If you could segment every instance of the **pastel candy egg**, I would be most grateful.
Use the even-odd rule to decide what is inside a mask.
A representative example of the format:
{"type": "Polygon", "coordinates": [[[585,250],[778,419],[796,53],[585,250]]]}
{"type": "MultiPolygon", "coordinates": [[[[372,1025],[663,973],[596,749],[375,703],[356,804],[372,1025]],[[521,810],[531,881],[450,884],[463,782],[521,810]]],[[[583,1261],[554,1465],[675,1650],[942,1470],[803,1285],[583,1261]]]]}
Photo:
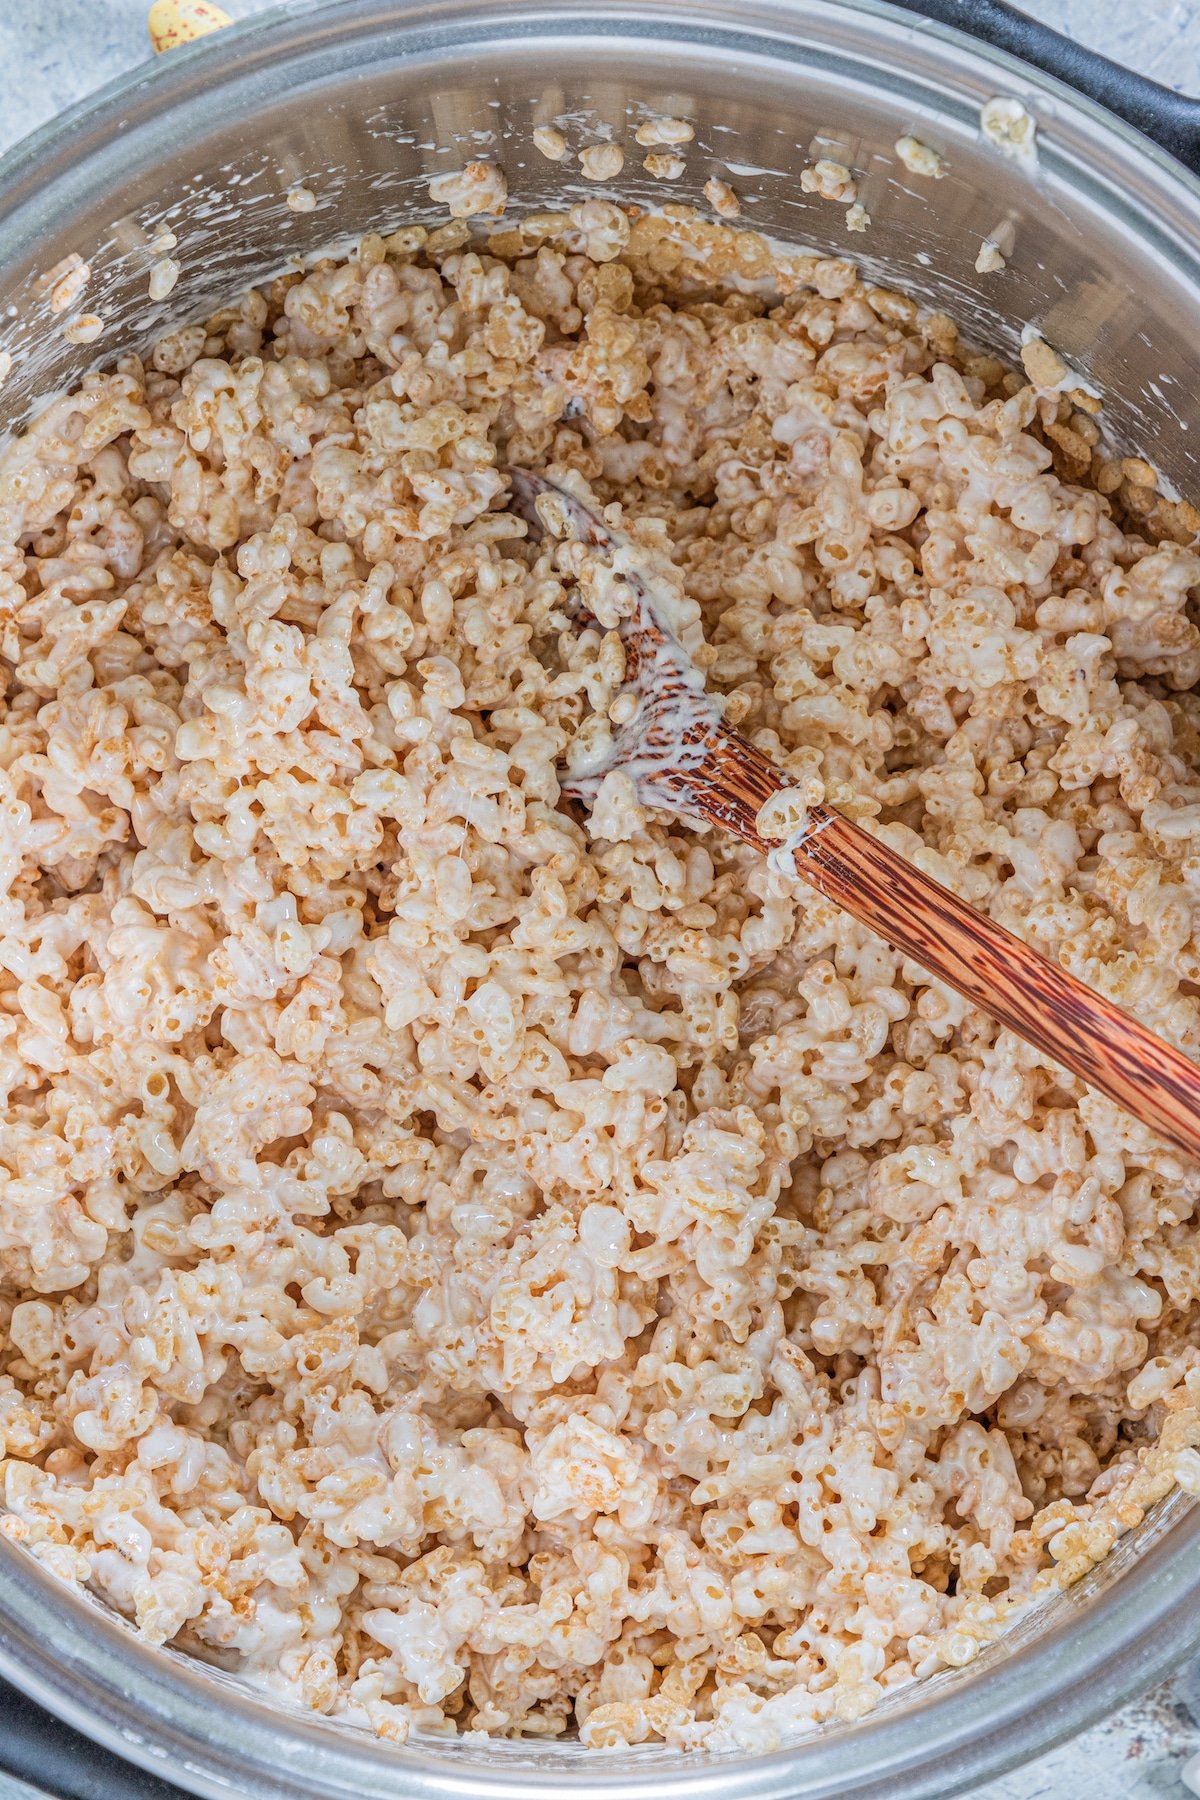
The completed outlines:
{"type": "Polygon", "coordinates": [[[162,53],[233,23],[228,14],[208,0],[156,0],[148,15],[148,31],[155,53],[162,53]]]}

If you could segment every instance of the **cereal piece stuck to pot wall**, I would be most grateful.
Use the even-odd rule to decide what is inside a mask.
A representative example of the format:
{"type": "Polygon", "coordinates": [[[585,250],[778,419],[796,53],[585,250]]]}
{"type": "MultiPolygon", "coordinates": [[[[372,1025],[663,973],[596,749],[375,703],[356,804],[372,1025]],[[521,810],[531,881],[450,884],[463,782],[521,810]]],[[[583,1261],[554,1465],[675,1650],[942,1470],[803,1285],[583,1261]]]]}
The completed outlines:
{"type": "Polygon", "coordinates": [[[819,197],[847,205],[853,204],[857,198],[857,185],[849,168],[841,162],[828,158],[820,158],[813,164],[804,168],[800,178],[801,190],[806,193],[816,193],[819,197]]]}
{"type": "Polygon", "coordinates": [[[433,202],[447,206],[453,218],[464,219],[481,214],[502,215],[507,201],[507,182],[503,171],[495,165],[480,161],[467,162],[462,170],[435,176],[428,182],[428,191],[433,202]]]}
{"type": "Polygon", "coordinates": [[[97,341],[103,333],[103,321],[100,315],[91,313],[76,316],[63,326],[63,335],[69,342],[77,344],[87,344],[97,341]]]}
{"type": "Polygon", "coordinates": [[[741,204],[734,190],[726,181],[713,177],[704,184],[704,194],[715,211],[723,218],[737,218],[741,212],[741,204]]]}
{"type": "Polygon", "coordinates": [[[911,135],[904,135],[896,141],[894,148],[905,168],[911,173],[933,179],[943,179],[946,173],[945,160],[937,150],[911,135]]]}
{"type": "Polygon", "coordinates": [[[76,253],[72,253],[50,276],[43,278],[51,284],[47,303],[51,313],[58,315],[70,310],[81,296],[91,277],[91,267],[76,253]]]}
{"type": "Polygon", "coordinates": [[[1020,100],[1012,96],[995,96],[983,105],[980,115],[980,129],[985,140],[990,143],[1005,157],[1032,167],[1037,161],[1036,134],[1036,122],[1020,100]]]}
{"type": "Polygon", "coordinates": [[[643,167],[647,173],[657,179],[673,181],[678,179],[686,172],[686,164],[684,158],[673,151],[650,151],[643,160],[643,167]]]}
{"type": "Polygon", "coordinates": [[[562,161],[567,155],[566,140],[558,129],[551,125],[542,125],[535,128],[532,135],[534,145],[542,155],[552,161],[562,161]]]}
{"type": "Polygon", "coordinates": [[[635,133],[636,142],[642,147],[673,146],[691,142],[694,137],[694,128],[688,121],[676,118],[657,118],[645,121],[639,125],[635,133]]]}
{"type": "Polygon", "coordinates": [[[602,143],[588,146],[580,154],[581,171],[586,179],[599,182],[613,179],[621,172],[624,162],[624,152],[618,144],[602,143]]]}

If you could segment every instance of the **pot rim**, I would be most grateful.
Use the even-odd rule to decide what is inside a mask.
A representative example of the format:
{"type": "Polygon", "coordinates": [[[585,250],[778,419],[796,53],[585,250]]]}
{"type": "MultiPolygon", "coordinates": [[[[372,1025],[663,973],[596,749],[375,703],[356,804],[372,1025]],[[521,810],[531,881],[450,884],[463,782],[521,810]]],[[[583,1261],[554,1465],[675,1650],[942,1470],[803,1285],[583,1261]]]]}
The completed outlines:
{"type": "MultiPolygon", "coordinates": [[[[480,1753],[433,1738],[386,1746],[363,1731],[292,1711],[191,1657],[151,1647],[96,1602],[67,1589],[25,1553],[0,1538],[0,1673],[39,1704],[127,1760],[214,1800],[374,1799],[402,1791],[413,1800],[518,1800],[557,1793],[568,1780],[576,1800],[636,1800],[652,1786],[697,1800],[816,1800],[835,1794],[869,1800],[934,1800],[1046,1751],[1160,1678],[1200,1641],[1200,1512],[1178,1495],[1164,1505],[1146,1548],[1116,1558],[1136,1565],[1023,1646],[1020,1629],[970,1676],[936,1676],[900,1705],[772,1752],[734,1757],[676,1756],[654,1747],[619,1755],[500,1742],[480,1753]]],[[[266,76],[282,59],[324,45],[368,44],[385,29],[425,48],[479,43],[520,31],[572,38],[607,33],[701,45],[733,37],[777,55],[806,42],[800,27],[816,18],[927,49],[1039,105],[1055,131],[1080,124],[1082,141],[1099,140],[1134,188],[1139,236],[1195,279],[1200,273],[1200,182],[1138,131],[1057,80],[952,28],[922,21],[879,0],[567,0],[538,4],[517,0],[294,0],[113,81],[24,139],[0,160],[0,265],[26,245],[32,199],[82,203],[91,153],[135,144],[148,119],[266,76]],[[1160,204],[1148,217],[1147,193],[1160,204]]]]}
{"type": "Polygon", "coordinates": [[[650,1745],[622,1753],[588,1753],[576,1744],[532,1745],[529,1740],[491,1741],[482,1755],[467,1755],[455,1741],[413,1737],[405,1747],[382,1743],[362,1727],[340,1724],[263,1696],[251,1685],[188,1654],[151,1645],[97,1600],[67,1588],[28,1554],[0,1538],[0,1676],[62,1721],[143,1769],[213,1800],[393,1800],[402,1781],[405,1800],[552,1800],[568,1782],[572,1800],[643,1800],[651,1787],[679,1800],[942,1800],[1046,1752],[1153,1685],[1199,1645],[1200,1508],[1178,1492],[1156,1509],[1147,1547],[1132,1552],[1127,1538],[1111,1553],[1128,1565],[1077,1613],[1064,1601],[1057,1622],[1012,1651],[1000,1640],[975,1669],[934,1675],[850,1726],[828,1728],[766,1753],[678,1754],[650,1745]]]}

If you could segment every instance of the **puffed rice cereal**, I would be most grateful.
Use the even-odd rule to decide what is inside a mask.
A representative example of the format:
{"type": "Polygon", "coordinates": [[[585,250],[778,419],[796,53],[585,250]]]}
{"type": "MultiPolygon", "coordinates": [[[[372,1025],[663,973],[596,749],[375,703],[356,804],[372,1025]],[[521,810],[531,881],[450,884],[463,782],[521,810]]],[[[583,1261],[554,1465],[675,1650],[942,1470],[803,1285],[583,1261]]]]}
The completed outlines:
{"type": "Polygon", "coordinates": [[[686,160],[674,150],[650,150],[643,159],[642,165],[645,171],[656,179],[671,181],[680,179],[686,171],[686,160]]]}
{"type": "Polygon", "coordinates": [[[800,185],[803,192],[816,194],[820,197],[848,205],[855,203],[857,196],[857,184],[848,167],[835,159],[821,158],[801,171],[800,185]]]}
{"type": "Polygon", "coordinates": [[[945,160],[937,150],[912,135],[903,135],[896,142],[894,148],[904,167],[911,173],[937,180],[943,178],[946,173],[945,160]]]}
{"type": "Polygon", "coordinates": [[[70,343],[87,344],[98,340],[104,329],[102,316],[93,313],[77,315],[67,322],[62,329],[62,335],[70,343]]]}
{"type": "Polygon", "coordinates": [[[549,125],[540,125],[533,130],[532,141],[541,154],[549,160],[556,162],[562,161],[567,156],[567,145],[565,137],[556,127],[549,125]]]}
{"type": "Polygon", "coordinates": [[[68,259],[68,266],[60,278],[52,287],[48,297],[48,305],[50,312],[57,315],[69,311],[81,296],[91,277],[91,267],[76,255],[68,259]]]}
{"type": "Polygon", "coordinates": [[[982,136],[1006,157],[1032,167],[1037,161],[1036,138],[1036,121],[1020,100],[1012,96],[993,96],[982,106],[980,116],[980,125],[982,136]]]}
{"type": "Polygon", "coordinates": [[[165,256],[155,261],[150,270],[148,284],[149,297],[155,301],[160,301],[168,297],[177,285],[181,271],[181,265],[177,259],[169,256],[165,256]]]}
{"type": "Polygon", "coordinates": [[[624,151],[620,145],[611,143],[600,143],[588,146],[580,152],[581,172],[586,179],[597,182],[611,180],[621,173],[624,163],[624,151]]]}
{"type": "Polygon", "coordinates": [[[708,202],[722,218],[737,218],[741,212],[741,204],[735,191],[728,183],[721,179],[713,177],[705,182],[703,191],[708,202]]]}
{"type": "Polygon", "coordinates": [[[645,119],[637,128],[635,134],[636,142],[643,147],[651,147],[663,145],[672,146],[691,142],[694,137],[694,128],[689,121],[674,117],[645,119]]]}
{"type": "Polygon", "coordinates": [[[433,177],[428,184],[429,197],[436,203],[446,205],[454,219],[466,219],[482,214],[498,215],[503,213],[507,200],[507,181],[503,170],[497,165],[481,161],[470,161],[461,170],[433,177]]]}
{"type": "Polygon", "coordinates": [[[146,1638],[218,1658],[275,1694],[399,1740],[418,1729],[756,1749],[866,1709],[920,1672],[968,1662],[1034,1596],[1081,1574],[1176,1481],[1199,1488],[1200,1169],[739,841],[650,809],[625,773],[609,773],[589,814],[561,795],[630,714],[612,571],[579,543],[531,540],[506,505],[507,461],[590,490],[674,592],[677,629],[727,714],[797,779],[1192,1054],[1200,1043],[1200,654],[1194,512],[1160,509],[1146,465],[1104,458],[1089,410],[964,347],[948,319],[858,278],[849,261],[774,256],[764,240],[674,205],[663,217],[596,200],[467,242],[463,226],[412,227],[271,283],[54,401],[0,457],[0,618],[8,677],[0,709],[0,1479],[7,1535],[126,1615],[146,1638]]]}

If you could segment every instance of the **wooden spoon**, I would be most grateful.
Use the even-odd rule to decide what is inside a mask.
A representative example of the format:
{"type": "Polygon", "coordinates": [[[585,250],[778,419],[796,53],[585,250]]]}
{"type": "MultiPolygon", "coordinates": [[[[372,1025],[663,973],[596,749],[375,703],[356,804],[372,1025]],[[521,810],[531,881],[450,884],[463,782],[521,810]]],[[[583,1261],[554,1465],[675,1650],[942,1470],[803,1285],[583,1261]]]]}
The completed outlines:
{"type": "Polygon", "coordinates": [[[566,784],[564,790],[591,800],[608,770],[624,767],[634,779],[641,800],[732,832],[789,869],[922,967],[1188,1154],[1200,1158],[1200,1068],[1120,1009],[932,879],[832,807],[811,806],[802,829],[783,847],[763,839],[755,822],[764,803],[790,785],[789,777],[750,741],[724,724],[695,667],[667,624],[670,606],[645,570],[636,566],[636,547],[578,496],[541,475],[511,467],[512,507],[537,534],[574,535],[618,558],[629,607],[620,625],[628,676],[641,698],[637,713],[617,732],[604,766],[566,784]]]}

